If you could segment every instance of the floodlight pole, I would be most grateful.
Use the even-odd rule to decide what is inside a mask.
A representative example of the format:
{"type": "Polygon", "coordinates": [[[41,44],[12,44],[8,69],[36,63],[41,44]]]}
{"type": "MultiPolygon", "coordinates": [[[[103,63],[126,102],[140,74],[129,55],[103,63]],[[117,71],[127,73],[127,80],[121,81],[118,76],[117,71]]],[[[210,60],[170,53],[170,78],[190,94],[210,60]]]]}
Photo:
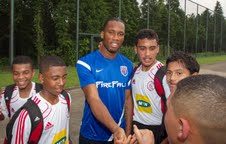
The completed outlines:
{"type": "Polygon", "coordinates": [[[79,0],[77,0],[77,18],[76,31],[76,61],[77,61],[79,56],[78,55],[78,49],[79,35],[79,0]]]}
{"type": "Polygon", "coordinates": [[[11,20],[10,25],[10,63],[11,65],[13,60],[14,54],[14,0],[11,0],[11,17],[10,22],[11,20]]]}

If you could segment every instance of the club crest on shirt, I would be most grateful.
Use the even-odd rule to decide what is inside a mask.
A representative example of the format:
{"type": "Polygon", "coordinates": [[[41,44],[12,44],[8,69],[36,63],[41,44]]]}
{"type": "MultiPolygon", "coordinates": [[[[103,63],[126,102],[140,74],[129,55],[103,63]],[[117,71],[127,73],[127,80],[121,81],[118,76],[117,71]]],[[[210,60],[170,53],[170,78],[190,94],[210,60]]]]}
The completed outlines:
{"type": "Polygon", "coordinates": [[[120,66],[120,70],[122,75],[125,76],[129,75],[128,74],[128,70],[126,66],[120,66]]]}
{"type": "Polygon", "coordinates": [[[154,85],[152,81],[149,81],[147,84],[147,88],[149,91],[153,91],[154,89],[154,85]]]}

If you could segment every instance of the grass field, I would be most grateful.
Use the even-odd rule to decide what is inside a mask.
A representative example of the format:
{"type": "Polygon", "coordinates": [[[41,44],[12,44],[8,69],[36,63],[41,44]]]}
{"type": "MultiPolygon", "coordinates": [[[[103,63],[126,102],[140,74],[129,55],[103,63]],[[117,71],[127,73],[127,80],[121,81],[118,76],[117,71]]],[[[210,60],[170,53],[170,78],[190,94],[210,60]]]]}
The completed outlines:
{"type": "MultiPolygon", "coordinates": [[[[68,88],[71,88],[77,86],[79,86],[79,82],[76,69],[75,68],[70,66],[71,67],[67,67],[67,73],[68,73],[66,86],[64,87],[68,88]]],[[[226,61],[226,55],[221,55],[219,56],[207,56],[197,57],[197,59],[200,65],[209,64],[225,61],[226,61]]],[[[9,69],[7,68],[2,68],[1,66],[0,71],[0,89],[7,85],[11,84],[13,83],[11,73],[9,69]]],[[[34,70],[36,71],[35,75],[33,79],[33,81],[38,82],[38,70],[34,70]]]]}

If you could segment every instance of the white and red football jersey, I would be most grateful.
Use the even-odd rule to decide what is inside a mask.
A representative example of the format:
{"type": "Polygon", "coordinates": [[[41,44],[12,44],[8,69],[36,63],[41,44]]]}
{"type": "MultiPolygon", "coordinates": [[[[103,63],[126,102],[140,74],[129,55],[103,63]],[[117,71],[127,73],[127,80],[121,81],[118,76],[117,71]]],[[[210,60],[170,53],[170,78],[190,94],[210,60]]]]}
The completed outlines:
{"type": "MultiPolygon", "coordinates": [[[[59,102],[53,105],[51,104],[42,97],[41,97],[39,93],[37,93],[36,96],[32,97],[32,100],[37,104],[41,111],[42,112],[44,125],[43,131],[39,141],[39,144],[49,144],[54,143],[67,144],[69,139],[69,122],[70,116],[67,103],[64,96],[60,94],[59,97],[59,102]]],[[[31,123],[30,118],[27,111],[26,110],[22,110],[15,122],[13,128],[12,134],[13,134],[11,143],[14,144],[26,144],[28,141],[31,129],[31,123]]],[[[70,99],[71,99],[69,94],[68,94],[70,99]]]]}
{"type": "MultiPolygon", "coordinates": [[[[28,99],[36,94],[35,85],[34,81],[33,83],[32,81],[32,87],[30,92],[29,97],[25,98],[21,98],[19,93],[19,89],[18,86],[15,86],[13,92],[12,91],[12,96],[10,102],[10,112],[11,116],[9,117],[13,118],[12,117],[17,110],[26,103],[28,99]]],[[[1,98],[0,101],[0,109],[4,115],[6,119],[7,117],[8,119],[8,113],[9,113],[7,108],[6,105],[5,101],[4,90],[3,90],[0,97],[1,98]]]]}
{"type": "MultiPolygon", "coordinates": [[[[158,61],[158,62],[151,67],[148,71],[143,71],[141,70],[142,66],[141,64],[136,70],[134,74],[134,76],[132,80],[132,92],[134,104],[134,112],[133,121],[136,121],[145,125],[160,125],[162,121],[162,117],[163,115],[161,109],[161,98],[157,93],[155,89],[154,83],[154,79],[155,75],[158,70],[163,64],[158,61]]],[[[166,98],[168,98],[170,91],[169,87],[166,81],[166,77],[164,75],[163,81],[163,85],[165,93],[166,98]]]]}

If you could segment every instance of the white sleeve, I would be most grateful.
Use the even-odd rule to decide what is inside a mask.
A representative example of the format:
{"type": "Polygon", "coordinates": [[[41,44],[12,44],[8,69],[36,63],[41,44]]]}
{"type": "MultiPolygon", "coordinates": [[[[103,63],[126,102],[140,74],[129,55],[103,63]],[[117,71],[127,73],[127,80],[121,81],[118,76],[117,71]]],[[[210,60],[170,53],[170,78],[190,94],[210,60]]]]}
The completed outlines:
{"type": "Polygon", "coordinates": [[[3,114],[5,118],[9,118],[8,115],[8,111],[6,106],[4,94],[2,93],[0,96],[0,110],[3,114]]]}
{"type": "Polygon", "coordinates": [[[170,94],[170,89],[166,79],[166,76],[164,76],[163,81],[163,85],[165,93],[166,98],[168,98],[170,94]]]}
{"type": "Polygon", "coordinates": [[[31,128],[31,121],[27,111],[26,110],[22,110],[16,120],[13,126],[12,133],[12,137],[11,144],[27,144],[29,139],[31,128]]]}

